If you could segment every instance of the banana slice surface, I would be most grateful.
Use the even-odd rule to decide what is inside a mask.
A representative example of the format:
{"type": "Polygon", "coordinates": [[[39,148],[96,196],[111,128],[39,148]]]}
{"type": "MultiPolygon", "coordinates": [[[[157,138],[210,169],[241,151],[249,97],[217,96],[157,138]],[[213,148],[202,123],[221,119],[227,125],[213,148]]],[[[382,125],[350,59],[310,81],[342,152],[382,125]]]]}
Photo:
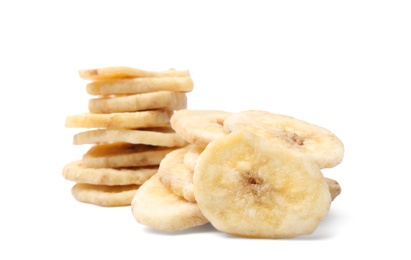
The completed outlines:
{"type": "Polygon", "coordinates": [[[200,210],[216,229],[235,236],[262,238],[289,238],[312,233],[329,211],[331,202],[331,197],[326,180],[317,164],[312,160],[300,152],[267,142],[265,139],[247,131],[235,131],[210,143],[199,156],[193,174],[194,194],[200,210]]]}
{"type": "Polygon", "coordinates": [[[224,120],[223,125],[225,133],[229,133],[241,129],[250,131],[263,138],[268,142],[298,151],[304,153],[315,161],[321,169],[334,167],[342,162],[344,153],[344,147],[342,142],[334,133],[323,127],[292,117],[284,115],[271,113],[267,111],[251,110],[246,110],[231,115],[224,120]]]}

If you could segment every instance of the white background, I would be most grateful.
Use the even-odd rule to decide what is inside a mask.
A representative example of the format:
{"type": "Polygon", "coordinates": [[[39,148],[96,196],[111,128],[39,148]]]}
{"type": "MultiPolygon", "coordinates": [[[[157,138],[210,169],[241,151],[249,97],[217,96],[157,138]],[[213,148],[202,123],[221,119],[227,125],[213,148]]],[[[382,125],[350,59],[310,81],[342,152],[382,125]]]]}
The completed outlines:
{"type": "Polygon", "coordinates": [[[207,259],[217,257],[250,257],[270,259],[292,259],[310,257],[318,259],[346,259],[350,257],[381,257],[393,259],[410,259],[410,205],[409,184],[411,153],[410,101],[411,37],[411,6],[409,1],[194,1],[40,1],[0,1],[1,162],[0,215],[0,259],[44,258],[67,259],[132,259],[150,258],[207,259]],[[69,192],[73,184],[62,177],[61,172],[64,164],[81,157],[86,147],[72,145],[72,137],[78,130],[64,128],[65,116],[87,111],[86,82],[78,77],[78,70],[118,65],[148,70],[189,69],[195,84],[194,90],[188,94],[188,109],[220,109],[234,112],[249,109],[258,109],[285,114],[328,128],[345,143],[345,156],[343,162],[335,168],[324,170],[324,174],[339,181],[343,191],[333,203],[329,214],[312,235],[287,240],[249,239],[231,237],[215,230],[209,225],[171,234],[156,231],[138,224],[134,219],[129,207],[105,208],[76,202],[69,192]]]}

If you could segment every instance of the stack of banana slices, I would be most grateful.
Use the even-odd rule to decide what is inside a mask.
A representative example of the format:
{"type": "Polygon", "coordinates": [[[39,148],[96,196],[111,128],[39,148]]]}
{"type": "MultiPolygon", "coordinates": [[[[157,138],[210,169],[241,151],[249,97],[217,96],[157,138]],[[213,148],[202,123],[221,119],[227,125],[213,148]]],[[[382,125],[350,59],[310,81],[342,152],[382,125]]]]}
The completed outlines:
{"type": "Polygon", "coordinates": [[[332,202],[341,193],[341,188],[337,181],[325,177],[321,170],[334,167],[342,162],[344,151],[343,143],[336,135],[324,128],[289,116],[276,114],[266,111],[250,110],[233,113],[228,111],[183,109],[175,112],[170,118],[171,128],[189,144],[167,154],[160,164],[158,171],[137,190],[131,204],[133,215],[138,223],[160,230],[172,232],[210,223],[218,230],[238,237],[267,238],[289,238],[311,234],[328,213],[332,202]]]}
{"type": "Polygon", "coordinates": [[[157,172],[160,161],[170,152],[188,144],[170,126],[170,118],[174,111],[187,108],[187,98],[186,93],[193,89],[194,84],[188,71],[171,69],[162,71],[151,71],[121,66],[117,66],[86,70],[80,70],[79,74],[81,78],[88,81],[86,87],[87,94],[91,95],[88,104],[89,111],[79,114],[66,116],[65,127],[82,129],[73,136],[73,145],[91,145],[90,149],[79,159],[70,162],[62,168],[64,178],[75,183],[71,190],[74,197],[81,202],[110,207],[119,206],[129,206],[136,191],[144,182],[157,172]]]}

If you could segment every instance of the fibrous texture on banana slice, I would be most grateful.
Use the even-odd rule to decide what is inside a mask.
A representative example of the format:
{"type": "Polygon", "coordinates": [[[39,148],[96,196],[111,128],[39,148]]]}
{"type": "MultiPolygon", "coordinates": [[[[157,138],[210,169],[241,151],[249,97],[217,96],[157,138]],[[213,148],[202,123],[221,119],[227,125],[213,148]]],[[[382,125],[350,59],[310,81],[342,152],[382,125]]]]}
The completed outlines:
{"type": "Polygon", "coordinates": [[[274,145],[259,136],[247,131],[241,130],[230,133],[224,137],[210,143],[200,155],[196,164],[193,176],[194,194],[200,210],[215,228],[229,234],[242,237],[271,238],[289,238],[312,233],[329,211],[332,198],[326,180],[317,164],[307,156],[292,149],[285,148],[280,145],[274,145]]]}
{"type": "Polygon", "coordinates": [[[289,116],[275,114],[265,111],[253,110],[241,111],[243,112],[234,113],[225,119],[223,123],[225,132],[228,133],[242,129],[250,131],[263,138],[268,142],[301,152],[313,159],[321,169],[326,168],[331,168],[341,163],[344,153],[344,148],[343,144],[335,134],[324,128],[289,116]]]}

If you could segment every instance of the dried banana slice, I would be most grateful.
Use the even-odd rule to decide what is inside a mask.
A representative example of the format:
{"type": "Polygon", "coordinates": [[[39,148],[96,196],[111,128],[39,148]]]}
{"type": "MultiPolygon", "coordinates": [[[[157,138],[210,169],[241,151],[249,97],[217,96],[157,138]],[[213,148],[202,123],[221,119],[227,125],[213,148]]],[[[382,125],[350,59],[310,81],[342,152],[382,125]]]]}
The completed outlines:
{"type": "Polygon", "coordinates": [[[342,190],[340,185],[336,180],[328,178],[325,178],[326,181],[329,188],[329,193],[330,191],[332,201],[339,195],[340,195],[342,190]]]}
{"type": "Polygon", "coordinates": [[[102,96],[89,99],[89,112],[93,114],[116,113],[131,112],[153,110],[172,110],[185,109],[187,106],[187,98],[186,94],[182,92],[164,91],[155,92],[127,95],[102,96]]]}
{"type": "Polygon", "coordinates": [[[191,145],[190,148],[184,156],[183,160],[186,167],[192,171],[194,171],[194,168],[198,158],[204,149],[204,147],[202,147],[195,145],[191,145]]]}
{"type": "Polygon", "coordinates": [[[156,173],[155,175],[145,182],[136,193],[131,203],[132,214],[137,222],[143,225],[151,227],[159,230],[172,232],[187,229],[191,227],[199,226],[208,223],[208,221],[203,215],[198,207],[197,203],[189,202],[182,198],[176,195],[162,184],[156,173]]]}
{"type": "Polygon", "coordinates": [[[76,183],[71,190],[73,197],[80,202],[106,207],[129,206],[134,196],[140,185],[117,185],[113,186],[103,185],[97,185],[82,183],[76,183]]]}
{"type": "Polygon", "coordinates": [[[110,67],[106,67],[93,69],[89,69],[79,70],[79,74],[81,78],[88,80],[100,80],[115,79],[132,78],[155,77],[186,77],[190,76],[189,70],[178,70],[172,69],[161,71],[150,71],[124,66],[112,66],[110,67]]]}
{"type": "Polygon", "coordinates": [[[316,163],[299,152],[269,143],[264,139],[247,131],[236,131],[210,143],[201,154],[198,159],[193,175],[194,193],[198,206],[204,215],[216,229],[232,235],[243,237],[270,238],[288,238],[311,234],[329,211],[331,202],[331,197],[326,180],[316,163]]]}
{"type": "Polygon", "coordinates": [[[193,90],[194,85],[193,81],[191,77],[155,77],[151,78],[129,78],[123,79],[101,80],[94,81],[88,84],[86,88],[88,94],[93,95],[111,95],[134,94],[147,93],[159,91],[189,92],[193,90]]]}
{"type": "Polygon", "coordinates": [[[178,134],[189,143],[195,144],[201,147],[205,147],[211,141],[221,137],[225,136],[223,128],[223,123],[226,118],[231,114],[230,112],[214,110],[191,110],[184,109],[175,111],[170,120],[171,126],[176,132],[178,134]]]}
{"type": "Polygon", "coordinates": [[[276,144],[299,151],[307,155],[314,160],[321,169],[326,168],[331,168],[341,163],[344,153],[344,146],[340,139],[330,131],[322,127],[288,116],[275,114],[266,111],[248,110],[233,114],[224,120],[224,130],[228,133],[242,129],[252,132],[270,142],[276,144]]]}
{"type": "Polygon", "coordinates": [[[193,171],[188,168],[184,163],[184,157],[191,147],[191,145],[185,147],[177,149],[168,153],[162,160],[159,166],[157,174],[160,180],[165,187],[169,189],[175,194],[182,197],[188,201],[195,202],[193,191],[193,171]]]}
{"type": "Polygon", "coordinates": [[[81,160],[75,160],[65,165],[62,172],[63,177],[68,180],[73,181],[77,183],[82,183],[98,185],[116,186],[117,185],[141,185],[148,179],[157,172],[158,166],[135,167],[119,168],[97,168],[87,167],[83,164],[81,160]]]}

